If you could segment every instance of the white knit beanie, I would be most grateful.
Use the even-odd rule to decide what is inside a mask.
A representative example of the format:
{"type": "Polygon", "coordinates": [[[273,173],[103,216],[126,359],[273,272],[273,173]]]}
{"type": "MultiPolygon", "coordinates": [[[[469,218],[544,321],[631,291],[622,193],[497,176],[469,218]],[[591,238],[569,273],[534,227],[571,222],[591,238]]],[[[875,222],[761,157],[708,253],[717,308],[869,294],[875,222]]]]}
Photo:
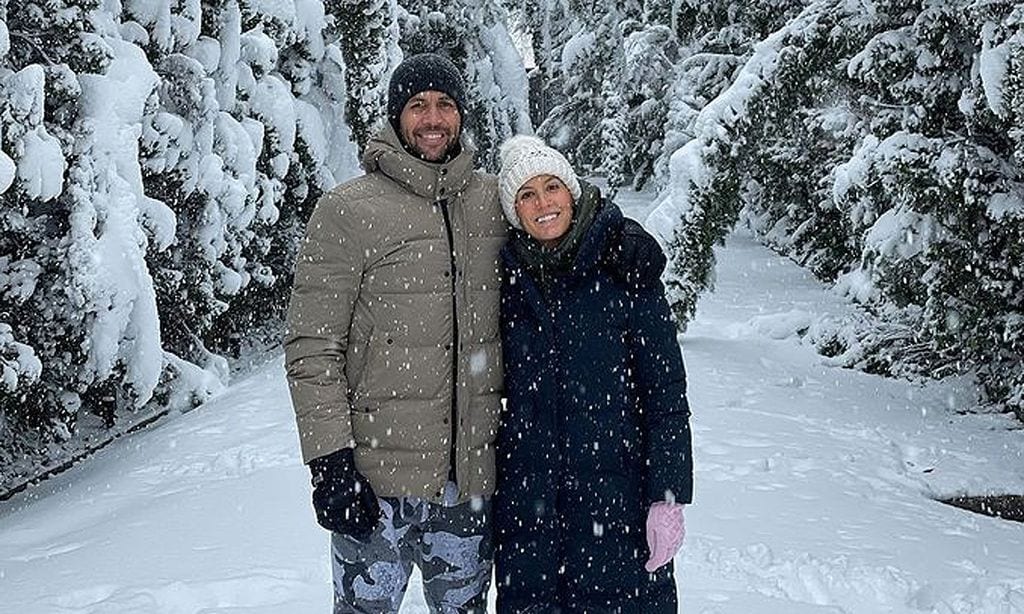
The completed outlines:
{"type": "Polygon", "coordinates": [[[525,182],[540,175],[551,175],[560,179],[567,186],[575,201],[580,198],[581,188],[573,168],[561,153],[545,144],[543,140],[535,136],[523,135],[516,135],[505,141],[500,148],[501,167],[498,174],[498,188],[499,196],[504,213],[509,223],[520,231],[522,227],[515,209],[515,195],[525,182]]]}

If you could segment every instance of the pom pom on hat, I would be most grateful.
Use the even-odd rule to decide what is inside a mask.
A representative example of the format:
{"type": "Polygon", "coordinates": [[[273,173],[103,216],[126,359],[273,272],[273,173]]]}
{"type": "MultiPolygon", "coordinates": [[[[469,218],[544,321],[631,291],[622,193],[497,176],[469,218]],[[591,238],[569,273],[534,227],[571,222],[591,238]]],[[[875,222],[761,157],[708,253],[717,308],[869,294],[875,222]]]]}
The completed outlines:
{"type": "Polygon", "coordinates": [[[579,181],[572,167],[563,155],[536,136],[516,135],[505,141],[500,148],[501,167],[498,174],[498,187],[499,197],[506,219],[515,228],[522,229],[515,207],[515,195],[524,183],[533,178],[542,175],[551,175],[560,179],[567,187],[575,200],[580,199],[581,189],[579,181]]]}

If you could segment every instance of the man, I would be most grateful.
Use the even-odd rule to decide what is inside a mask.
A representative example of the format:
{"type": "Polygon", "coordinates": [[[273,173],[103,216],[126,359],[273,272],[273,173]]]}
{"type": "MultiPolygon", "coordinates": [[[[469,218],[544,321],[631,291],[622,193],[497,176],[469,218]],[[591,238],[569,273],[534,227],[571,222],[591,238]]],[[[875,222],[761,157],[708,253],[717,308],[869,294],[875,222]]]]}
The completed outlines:
{"type": "Polygon", "coordinates": [[[389,85],[388,123],[368,145],[363,160],[366,174],[325,193],[311,217],[296,270],[285,348],[288,377],[304,459],[313,473],[313,501],[319,523],[332,532],[335,612],[398,612],[413,563],[421,569],[426,600],[432,612],[484,612],[491,572],[490,501],[495,481],[494,442],[498,424],[502,376],[498,326],[498,254],[507,233],[493,177],[474,170],[474,151],[461,137],[467,97],[458,69],[441,55],[424,54],[411,57],[396,68],[389,85]]]}

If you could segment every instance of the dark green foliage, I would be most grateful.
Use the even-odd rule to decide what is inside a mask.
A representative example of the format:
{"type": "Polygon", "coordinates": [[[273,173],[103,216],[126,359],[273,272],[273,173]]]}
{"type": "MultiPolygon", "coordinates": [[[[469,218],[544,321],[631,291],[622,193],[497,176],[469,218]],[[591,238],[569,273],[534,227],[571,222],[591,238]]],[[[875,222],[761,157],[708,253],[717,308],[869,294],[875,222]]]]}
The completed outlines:
{"type": "Polygon", "coordinates": [[[622,186],[626,182],[628,170],[628,161],[625,149],[627,133],[626,117],[626,105],[614,87],[614,79],[612,75],[607,75],[602,85],[602,96],[605,102],[604,115],[601,121],[601,145],[603,156],[602,170],[607,179],[608,186],[613,189],[622,186]]]}
{"type": "Polygon", "coordinates": [[[654,176],[656,162],[663,149],[674,67],[679,58],[680,48],[667,25],[647,24],[632,20],[622,22],[621,28],[624,39],[624,57],[622,69],[606,77],[608,91],[619,92],[615,107],[609,113],[624,123],[620,148],[625,150],[626,163],[618,172],[622,174],[621,184],[631,183],[635,190],[643,189],[654,176]]]}
{"type": "Polygon", "coordinates": [[[346,120],[361,151],[365,146],[379,122],[383,120],[387,91],[387,77],[389,66],[388,47],[395,43],[390,32],[394,26],[393,17],[382,0],[344,0],[339,2],[329,2],[324,5],[333,17],[339,44],[345,61],[347,90],[346,120]]]}
{"type": "Polygon", "coordinates": [[[9,7],[5,19],[10,35],[11,49],[4,63],[13,70],[18,70],[31,64],[37,64],[45,66],[66,63],[76,72],[102,72],[110,58],[108,52],[91,37],[81,35],[94,30],[88,19],[89,13],[100,6],[100,0],[42,0],[22,3],[15,7],[9,7]]]}
{"type": "MultiPolygon", "coordinates": [[[[88,315],[81,310],[81,296],[68,279],[74,274],[70,267],[68,214],[74,204],[74,195],[65,193],[57,197],[35,196],[17,180],[0,197],[0,332],[6,330],[7,342],[0,340],[0,362],[21,372],[13,387],[0,383],[0,466],[14,469],[23,457],[45,458],[50,450],[68,440],[78,421],[78,393],[87,393],[98,385],[85,370],[88,315]],[[26,354],[39,366],[38,371],[23,372],[26,354]]],[[[72,70],[102,71],[110,60],[106,48],[92,44],[90,14],[100,3],[96,1],[56,1],[30,2],[8,7],[4,18],[10,37],[10,51],[0,58],[0,148],[16,161],[23,153],[25,135],[43,133],[57,140],[65,159],[73,152],[80,88],[72,70]],[[12,75],[17,73],[42,75],[42,92],[33,91],[31,97],[41,94],[42,108],[25,106],[26,82],[12,75]]]]}
{"type": "MultiPolygon", "coordinates": [[[[833,40],[832,22],[840,13],[823,9],[808,14],[776,43],[777,52],[768,68],[753,68],[766,77],[740,93],[725,92],[731,101],[721,116],[707,114],[706,121],[717,127],[697,136],[686,151],[679,151],[700,167],[697,178],[673,178],[687,194],[681,224],[675,228],[670,253],[668,296],[681,325],[693,317],[699,295],[713,286],[714,245],[722,241],[737,219],[746,199],[753,201],[748,213],[756,225],[784,237],[791,232],[810,230],[800,225],[808,221],[797,215],[799,207],[814,212],[814,203],[796,200],[816,191],[813,185],[791,184],[792,177],[806,174],[806,165],[797,174],[790,168],[782,168],[787,159],[805,165],[808,152],[799,150],[789,134],[774,132],[785,126],[802,126],[801,118],[791,114],[802,100],[814,95],[812,74],[833,64],[842,42],[833,40]],[[809,53],[802,51],[815,46],[831,52],[809,53]],[[780,196],[782,202],[765,201],[764,196],[780,196]],[[769,202],[778,209],[764,206],[769,202]]],[[[821,223],[811,220],[809,226],[821,223]]]]}
{"type": "MultiPolygon", "coordinates": [[[[669,246],[670,257],[666,279],[666,293],[680,329],[685,330],[688,323],[694,317],[699,297],[703,292],[713,287],[715,259],[713,248],[717,244],[724,244],[725,236],[737,221],[739,212],[739,178],[736,174],[720,173],[711,177],[707,191],[698,196],[684,216],[683,224],[676,228],[669,246]]],[[[710,162],[726,154],[713,147],[708,152],[710,162]]]]}
{"type": "MultiPolygon", "coordinates": [[[[641,9],[632,2],[619,6],[595,6],[583,12],[577,12],[575,20],[569,27],[573,37],[566,41],[576,52],[569,65],[559,65],[562,102],[553,108],[536,132],[561,150],[582,174],[591,174],[605,170],[605,157],[609,153],[620,159],[629,155],[622,152],[628,145],[614,145],[620,153],[607,152],[608,143],[603,134],[607,120],[622,123],[620,116],[624,101],[603,97],[602,92],[621,91],[618,84],[625,74],[625,60],[622,21],[639,16],[641,9]]],[[[615,182],[625,184],[625,177],[616,177],[615,182]]],[[[619,162],[617,173],[625,171],[624,165],[619,162]]]]}
{"type": "MultiPolygon", "coordinates": [[[[300,135],[294,147],[298,162],[289,166],[289,171],[280,186],[283,192],[278,218],[272,223],[258,223],[253,229],[260,239],[251,242],[242,250],[241,257],[255,265],[248,269],[251,280],[230,302],[223,311],[214,316],[210,329],[203,340],[207,347],[225,354],[236,355],[249,343],[264,346],[273,346],[282,330],[290,296],[292,277],[301,237],[316,202],[324,192],[311,175],[318,168],[300,135]]],[[[261,158],[260,165],[266,165],[269,161],[261,158]]]]}
{"type": "Polygon", "coordinates": [[[686,128],[687,108],[698,110],[724,88],[755,42],[790,19],[806,1],[779,0],[753,3],[687,1],[673,5],[634,2],[611,4],[596,2],[569,3],[569,14],[562,14],[559,2],[521,2],[509,6],[531,35],[540,81],[537,88],[540,100],[532,102],[544,115],[537,132],[565,152],[583,173],[609,176],[609,182],[641,189],[666,172],[668,158],[679,146],[686,128]],[[624,125],[622,143],[609,150],[607,128],[612,120],[624,125]]]}

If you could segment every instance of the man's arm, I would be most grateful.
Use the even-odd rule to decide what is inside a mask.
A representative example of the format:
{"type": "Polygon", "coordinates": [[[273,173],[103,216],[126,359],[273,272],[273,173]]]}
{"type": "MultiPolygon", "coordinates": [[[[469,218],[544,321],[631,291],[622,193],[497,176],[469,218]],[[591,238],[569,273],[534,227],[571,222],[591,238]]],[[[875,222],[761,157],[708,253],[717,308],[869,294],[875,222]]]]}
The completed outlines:
{"type": "Polygon", "coordinates": [[[309,222],[296,266],[285,341],[285,363],[304,462],[327,455],[342,448],[353,447],[345,363],[349,328],[365,262],[365,249],[360,237],[366,234],[366,227],[336,192],[329,192],[320,199],[309,222]]]}

